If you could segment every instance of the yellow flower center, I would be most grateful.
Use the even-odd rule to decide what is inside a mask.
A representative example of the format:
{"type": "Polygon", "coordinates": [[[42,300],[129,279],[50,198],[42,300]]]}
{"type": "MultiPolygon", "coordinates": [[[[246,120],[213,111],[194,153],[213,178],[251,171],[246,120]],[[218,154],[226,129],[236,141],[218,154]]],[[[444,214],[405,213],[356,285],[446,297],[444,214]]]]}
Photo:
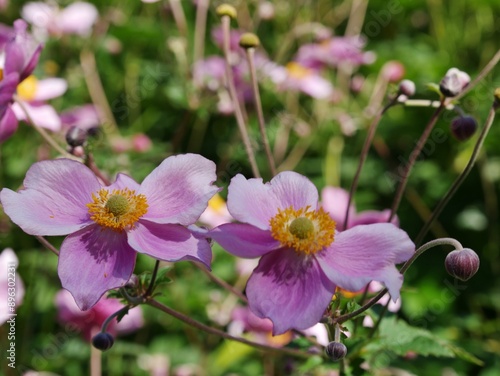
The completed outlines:
{"type": "Polygon", "coordinates": [[[218,213],[221,213],[223,210],[225,206],[225,202],[223,198],[220,197],[220,195],[216,194],[208,201],[208,206],[212,209],[218,213]]]}
{"type": "Polygon", "coordinates": [[[111,192],[104,188],[92,194],[93,202],[87,204],[88,210],[92,220],[101,226],[109,228],[116,231],[133,228],[135,224],[143,215],[147,213],[148,206],[146,197],[142,194],[136,195],[134,191],[127,188],[119,190],[116,189],[111,192]]]}
{"type": "Polygon", "coordinates": [[[294,248],[296,252],[307,255],[315,254],[331,244],[334,240],[334,236],[336,223],[330,217],[322,208],[315,211],[308,206],[295,211],[292,206],[284,210],[278,209],[278,213],[270,220],[271,234],[276,240],[280,241],[283,246],[294,248]]]}
{"type": "Polygon", "coordinates": [[[17,87],[17,93],[20,98],[24,100],[29,101],[33,100],[35,98],[36,90],[37,92],[38,81],[35,76],[31,75],[30,75],[20,83],[17,87]]]}
{"type": "Polygon", "coordinates": [[[286,69],[289,75],[294,78],[298,79],[302,79],[310,75],[311,74],[311,70],[295,62],[290,62],[286,65],[286,69]]]}

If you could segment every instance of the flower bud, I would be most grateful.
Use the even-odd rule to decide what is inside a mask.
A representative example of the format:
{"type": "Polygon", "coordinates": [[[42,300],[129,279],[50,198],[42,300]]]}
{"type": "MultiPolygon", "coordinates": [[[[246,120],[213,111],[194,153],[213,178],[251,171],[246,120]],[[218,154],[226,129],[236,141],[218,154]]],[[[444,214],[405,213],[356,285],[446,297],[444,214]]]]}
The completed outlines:
{"type": "Polygon", "coordinates": [[[448,254],[445,260],[445,267],[448,273],[459,280],[466,281],[476,274],[479,268],[480,262],[478,255],[471,249],[466,248],[461,250],[454,250],[448,254]]]}
{"type": "Polygon", "coordinates": [[[441,81],[439,87],[442,94],[447,97],[453,97],[459,94],[469,84],[470,80],[470,76],[466,73],[461,71],[456,68],[450,68],[447,72],[443,79],[441,81]]]}
{"type": "Polygon", "coordinates": [[[473,117],[469,116],[460,116],[453,119],[451,123],[450,128],[451,132],[456,139],[460,141],[464,141],[470,138],[475,132],[477,128],[477,122],[473,117]]]}
{"type": "Polygon", "coordinates": [[[402,81],[401,81],[399,85],[399,92],[404,95],[408,97],[410,97],[414,95],[416,90],[415,84],[413,81],[406,79],[402,81]]]}
{"type": "Polygon", "coordinates": [[[114,339],[112,335],[106,332],[100,332],[92,338],[92,345],[97,349],[102,351],[106,351],[112,347],[114,343],[114,339]]]}
{"type": "Polygon", "coordinates": [[[245,33],[243,34],[242,34],[239,41],[239,45],[243,48],[247,49],[248,48],[253,48],[258,47],[260,43],[259,39],[256,34],[250,33],[245,33]]]}
{"type": "Polygon", "coordinates": [[[236,19],[237,15],[237,11],[236,10],[232,5],[226,4],[220,4],[216,9],[216,13],[219,17],[228,16],[233,19],[236,19]]]}
{"type": "Polygon", "coordinates": [[[72,126],[67,132],[65,137],[68,144],[69,145],[73,147],[82,146],[86,142],[87,138],[87,131],[78,127],[74,126],[72,126]]]}
{"type": "Polygon", "coordinates": [[[344,358],[345,357],[347,353],[347,349],[345,345],[339,342],[333,341],[327,345],[327,346],[325,350],[326,353],[329,358],[334,361],[337,361],[344,358]]]}

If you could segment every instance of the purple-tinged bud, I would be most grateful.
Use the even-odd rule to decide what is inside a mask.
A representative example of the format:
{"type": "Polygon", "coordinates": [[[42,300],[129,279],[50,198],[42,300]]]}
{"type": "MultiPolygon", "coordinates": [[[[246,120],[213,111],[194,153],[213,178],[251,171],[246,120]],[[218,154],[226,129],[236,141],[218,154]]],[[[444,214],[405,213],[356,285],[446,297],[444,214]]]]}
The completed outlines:
{"type": "Polygon", "coordinates": [[[410,97],[414,95],[416,90],[416,87],[414,82],[410,80],[406,79],[402,81],[401,81],[399,85],[399,92],[404,95],[408,97],[410,97]]]}
{"type": "Polygon", "coordinates": [[[326,353],[329,358],[334,361],[337,361],[344,358],[345,357],[347,353],[347,349],[345,345],[339,342],[333,341],[327,345],[327,346],[325,350],[326,353]]]}
{"type": "Polygon", "coordinates": [[[439,87],[442,94],[446,97],[453,97],[461,93],[471,80],[468,74],[455,68],[450,68],[447,72],[443,79],[441,81],[439,87]]]}
{"type": "Polygon", "coordinates": [[[112,335],[106,332],[100,332],[92,338],[92,345],[97,349],[102,351],[106,351],[112,347],[114,343],[114,339],[112,335]]]}
{"type": "Polygon", "coordinates": [[[451,123],[450,128],[451,132],[456,139],[460,141],[464,141],[472,137],[475,132],[477,128],[477,122],[473,117],[469,116],[460,116],[453,119],[451,123]]]}
{"type": "Polygon", "coordinates": [[[480,262],[478,255],[471,249],[465,248],[461,250],[455,250],[449,253],[445,260],[445,267],[448,273],[459,280],[466,281],[476,274],[479,268],[480,262]]]}
{"type": "Polygon", "coordinates": [[[69,145],[73,147],[82,146],[83,146],[87,139],[87,131],[78,127],[74,126],[72,126],[67,132],[65,137],[68,144],[69,145]]]}

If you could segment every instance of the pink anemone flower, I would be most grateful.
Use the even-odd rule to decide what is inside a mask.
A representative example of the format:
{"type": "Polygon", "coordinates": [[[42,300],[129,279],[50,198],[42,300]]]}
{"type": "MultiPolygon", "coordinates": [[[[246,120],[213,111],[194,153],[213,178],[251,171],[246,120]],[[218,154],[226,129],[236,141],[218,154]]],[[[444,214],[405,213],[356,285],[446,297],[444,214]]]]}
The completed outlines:
{"type": "MultiPolygon", "coordinates": [[[[63,324],[69,324],[78,329],[86,340],[90,341],[93,334],[100,329],[105,320],[112,314],[123,308],[124,306],[119,299],[111,298],[102,298],[89,310],[84,312],[80,310],[69,292],[65,290],[60,290],[56,295],[55,300],[58,312],[58,319],[63,324]]],[[[114,336],[118,334],[127,334],[137,330],[142,327],[144,323],[141,308],[137,306],[129,310],[127,314],[118,323],[115,319],[111,321],[107,327],[107,332],[114,336]]]]}
{"type": "Polygon", "coordinates": [[[107,290],[123,286],[129,279],[134,268],[137,252],[146,254],[158,259],[171,262],[183,260],[199,261],[209,267],[211,260],[211,250],[208,242],[186,227],[195,223],[207,206],[207,202],[219,189],[212,184],[216,179],[215,164],[200,155],[187,154],[167,158],[139,184],[130,177],[120,173],[113,184],[104,187],[91,170],[81,163],[72,160],[62,159],[38,162],[31,166],[24,181],[24,189],[17,192],[4,188],[0,193],[0,200],[7,215],[28,234],[43,236],[67,235],[60,248],[58,272],[63,288],[69,290],[82,310],[90,309],[107,290]]]}
{"type": "Polygon", "coordinates": [[[13,98],[19,85],[23,83],[30,76],[37,64],[42,49],[42,45],[36,43],[32,36],[27,33],[27,24],[22,20],[16,20],[14,23],[14,29],[3,27],[1,29],[0,41],[4,42],[0,44],[0,143],[6,140],[17,130],[18,122],[16,115],[12,107],[13,98]]]}
{"type": "Polygon", "coordinates": [[[341,232],[335,232],[335,221],[318,205],[318,191],[311,181],[297,173],[288,171],[279,174],[266,184],[260,179],[246,179],[240,174],[234,177],[230,183],[228,195],[228,211],[239,223],[224,224],[210,231],[210,236],[229,252],[237,256],[247,258],[263,256],[247,282],[246,291],[251,311],[261,318],[269,318],[273,323],[273,335],[280,334],[292,328],[301,330],[311,327],[319,321],[328,305],[337,286],[350,291],[357,291],[373,280],[382,282],[388,289],[393,300],[397,300],[404,279],[394,265],[405,261],[413,255],[415,246],[406,233],[390,223],[360,225],[341,232]]]}
{"type": "MultiPolygon", "coordinates": [[[[341,231],[345,230],[344,228],[344,224],[349,198],[349,193],[344,189],[336,187],[324,187],[321,193],[322,206],[325,211],[329,212],[330,217],[336,222],[336,230],[341,231]]],[[[347,228],[351,228],[358,225],[364,225],[378,223],[383,223],[387,222],[390,216],[390,210],[386,209],[381,211],[371,210],[357,212],[354,203],[351,203],[349,210],[349,214],[347,228]]],[[[395,216],[390,222],[399,227],[399,220],[397,216],[395,216]]]]}

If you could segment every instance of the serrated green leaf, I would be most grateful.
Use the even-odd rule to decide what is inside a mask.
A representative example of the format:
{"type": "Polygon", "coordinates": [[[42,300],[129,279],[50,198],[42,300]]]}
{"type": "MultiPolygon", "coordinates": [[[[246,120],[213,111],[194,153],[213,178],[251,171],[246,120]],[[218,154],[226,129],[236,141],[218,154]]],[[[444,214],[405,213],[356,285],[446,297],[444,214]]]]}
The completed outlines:
{"type": "Polygon", "coordinates": [[[484,362],[470,353],[463,349],[452,344],[448,344],[449,349],[454,352],[457,357],[468,362],[481,366],[484,366],[484,362]]]}

